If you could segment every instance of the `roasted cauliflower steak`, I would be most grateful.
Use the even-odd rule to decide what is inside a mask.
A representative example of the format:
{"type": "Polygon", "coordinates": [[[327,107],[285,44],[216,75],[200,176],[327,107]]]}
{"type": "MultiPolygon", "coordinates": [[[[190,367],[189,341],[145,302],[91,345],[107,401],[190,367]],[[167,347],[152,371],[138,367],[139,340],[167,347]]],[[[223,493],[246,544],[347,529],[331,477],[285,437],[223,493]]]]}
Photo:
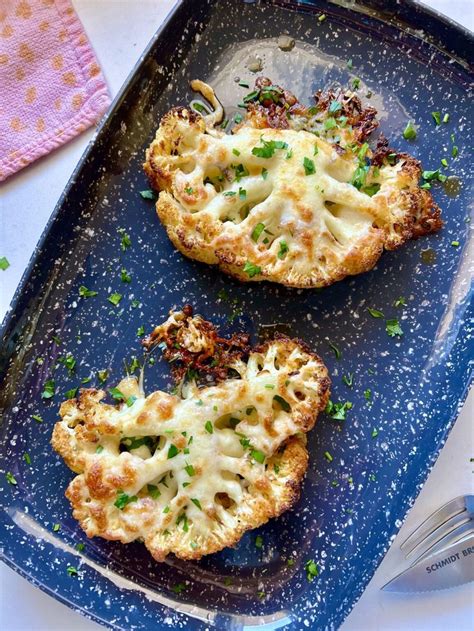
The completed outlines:
{"type": "MultiPolygon", "coordinates": [[[[83,389],[77,399],[64,401],[60,408],[61,419],[54,427],[52,445],[76,474],[65,492],[73,507],[73,514],[89,537],[97,536],[126,543],[141,539],[156,561],[163,561],[170,552],[183,559],[196,559],[236,544],[245,532],[261,525],[292,507],[299,497],[300,486],[308,464],[305,434],[312,429],[319,412],[325,408],[329,397],[328,373],[320,358],[298,341],[282,337],[235,356],[224,379],[202,388],[192,379],[182,387],[180,396],[160,391],[145,396],[135,378],[127,377],[118,386],[123,402],[113,405],[102,402],[106,395],[103,390],[83,389]]],[[[192,358],[206,348],[206,331],[202,319],[178,312],[172,313],[166,327],[154,331],[154,342],[159,343],[165,331],[192,358]]]]}
{"type": "Polygon", "coordinates": [[[152,186],[160,192],[155,209],[174,246],[187,257],[210,264],[243,281],[272,281],[299,288],[320,287],[373,268],[384,250],[396,249],[408,240],[441,228],[440,212],[429,191],[419,188],[420,164],[411,156],[390,150],[382,137],[374,153],[366,140],[377,124],[374,108],[363,108],[357,96],[351,91],[315,95],[316,105],[310,108],[302,106],[294,96],[261,77],[247,102],[247,111],[242,122],[226,134],[218,124],[222,119],[223,111],[211,87],[198,80],[190,85],[204,95],[214,108],[213,112],[203,116],[191,108],[177,107],[165,114],[154,139],[147,151],[144,167],[152,186]]]}

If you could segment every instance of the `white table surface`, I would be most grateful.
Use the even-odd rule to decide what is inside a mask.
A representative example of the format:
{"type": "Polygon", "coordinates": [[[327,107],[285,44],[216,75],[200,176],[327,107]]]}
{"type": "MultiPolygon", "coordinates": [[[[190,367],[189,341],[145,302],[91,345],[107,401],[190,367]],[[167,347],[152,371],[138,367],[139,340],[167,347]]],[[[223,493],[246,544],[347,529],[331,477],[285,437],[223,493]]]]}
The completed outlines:
{"type": "MultiPolygon", "coordinates": [[[[467,585],[448,591],[407,596],[384,593],[379,589],[400,567],[399,545],[403,538],[431,512],[452,497],[472,491],[473,464],[470,460],[474,453],[472,426],[474,396],[472,392],[437,462],[398,536],[358,603],[343,625],[343,631],[446,631],[470,631],[474,629],[473,586],[467,585]]],[[[6,256],[12,266],[5,272],[0,271],[0,318],[4,315],[37,241],[71,173],[92,135],[90,130],[7,181],[0,188],[1,221],[0,242],[0,256],[6,256]]],[[[173,4],[175,0],[72,0],[100,61],[112,94],[116,94],[144,48],[173,4]]],[[[31,585],[4,565],[0,563],[0,628],[4,631],[98,631],[101,627],[67,608],[31,585]]],[[[474,0],[428,0],[427,4],[474,30],[474,0]]]]}

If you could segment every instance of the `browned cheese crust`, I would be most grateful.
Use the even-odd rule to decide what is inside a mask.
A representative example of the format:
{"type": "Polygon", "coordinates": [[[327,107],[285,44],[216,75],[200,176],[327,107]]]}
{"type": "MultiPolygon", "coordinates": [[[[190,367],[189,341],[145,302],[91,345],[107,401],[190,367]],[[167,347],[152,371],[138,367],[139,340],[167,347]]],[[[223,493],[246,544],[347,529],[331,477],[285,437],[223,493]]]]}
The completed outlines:
{"type": "MultiPolygon", "coordinates": [[[[316,93],[314,107],[305,108],[288,92],[262,78],[257,81],[256,98],[249,103],[244,121],[227,134],[215,125],[223,112],[219,106],[214,114],[204,117],[189,108],[175,107],[163,117],[155,139],[147,151],[144,167],[152,185],[160,194],[155,208],[174,246],[188,257],[214,265],[243,281],[267,280],[302,288],[326,286],[345,277],[371,270],[384,251],[398,248],[408,240],[438,230],[442,224],[439,210],[428,191],[419,187],[420,163],[411,156],[388,149],[383,139],[373,154],[366,141],[377,124],[375,108],[364,108],[356,95],[351,91],[316,93]]],[[[201,82],[193,82],[194,88],[200,91],[216,106],[218,102],[211,88],[201,82]]]]}
{"type": "MultiPolygon", "coordinates": [[[[78,398],[64,402],[60,409],[61,419],[54,428],[52,445],[77,475],[69,485],[66,494],[72,505],[74,516],[87,534],[125,543],[141,539],[156,560],[161,561],[171,552],[183,559],[195,559],[236,544],[247,530],[255,528],[292,507],[299,497],[301,483],[308,463],[305,434],[312,429],[318,414],[328,404],[330,383],[327,371],[320,358],[296,340],[280,338],[235,354],[231,366],[234,376],[199,389],[192,380],[183,387],[181,397],[159,391],[145,397],[134,378],[126,378],[117,386],[128,403],[112,405],[103,402],[105,391],[91,389],[82,390],[78,398]]],[[[207,342],[217,343],[200,317],[178,312],[153,333],[156,344],[171,336],[203,365],[207,342]]]]}

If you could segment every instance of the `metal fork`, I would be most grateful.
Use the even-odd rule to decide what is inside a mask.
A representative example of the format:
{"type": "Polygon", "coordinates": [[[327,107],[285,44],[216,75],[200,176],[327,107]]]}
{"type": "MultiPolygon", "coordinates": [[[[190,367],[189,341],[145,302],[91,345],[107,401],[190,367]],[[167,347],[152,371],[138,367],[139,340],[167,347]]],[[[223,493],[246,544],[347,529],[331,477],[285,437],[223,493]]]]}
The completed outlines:
{"type": "Polygon", "coordinates": [[[399,547],[408,560],[417,554],[414,564],[429,554],[432,554],[446,546],[461,540],[474,529],[474,495],[467,495],[458,497],[446,503],[426,519],[399,547]]]}
{"type": "Polygon", "coordinates": [[[406,559],[411,561],[410,567],[382,587],[389,591],[420,591],[445,588],[474,580],[474,495],[467,495],[458,497],[448,502],[432,514],[417,528],[409,536],[401,545],[400,549],[406,559]]]}

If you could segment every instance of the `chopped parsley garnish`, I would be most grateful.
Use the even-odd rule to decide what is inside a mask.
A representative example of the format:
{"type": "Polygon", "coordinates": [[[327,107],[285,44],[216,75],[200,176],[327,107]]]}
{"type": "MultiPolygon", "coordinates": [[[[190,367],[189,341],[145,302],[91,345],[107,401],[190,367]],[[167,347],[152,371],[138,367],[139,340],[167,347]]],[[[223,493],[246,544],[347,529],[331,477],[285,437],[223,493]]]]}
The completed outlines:
{"type": "Polygon", "coordinates": [[[110,389],[109,388],[109,393],[115,401],[116,400],[121,401],[126,399],[125,395],[117,388],[115,387],[110,389]]]}
{"type": "Polygon", "coordinates": [[[62,357],[58,359],[58,363],[62,364],[63,366],[67,368],[68,372],[71,373],[74,371],[76,365],[76,361],[72,355],[68,354],[66,357],[62,357]]]}
{"type": "Polygon", "coordinates": [[[243,438],[240,438],[240,443],[244,449],[250,447],[250,439],[245,437],[241,437],[243,438]]]}
{"type": "Polygon", "coordinates": [[[150,200],[156,200],[156,195],[154,191],[150,189],[148,189],[146,190],[140,191],[140,194],[142,198],[150,200]]]}
{"type": "Polygon", "coordinates": [[[229,197],[234,196],[237,194],[235,191],[226,191],[228,192],[224,192],[223,194],[225,197],[229,197]]]}
{"type": "Polygon", "coordinates": [[[66,570],[68,575],[71,577],[77,576],[78,575],[78,571],[75,567],[71,566],[68,566],[66,570]]]}
{"type": "Polygon", "coordinates": [[[102,445],[98,445],[96,449],[96,453],[99,454],[103,452],[104,448],[102,445]]]}
{"type": "Polygon", "coordinates": [[[329,106],[328,111],[329,113],[334,114],[338,112],[342,109],[342,105],[340,101],[336,100],[332,100],[329,106]]]}
{"type": "Polygon", "coordinates": [[[244,266],[243,271],[245,273],[251,278],[261,273],[261,271],[262,271],[260,267],[248,261],[247,261],[244,266]]]}
{"type": "Polygon", "coordinates": [[[378,429],[374,428],[372,431],[371,436],[372,438],[376,438],[377,437],[379,433],[378,429]]]}
{"type": "Polygon", "coordinates": [[[328,117],[324,122],[324,128],[325,130],[329,130],[333,129],[337,127],[337,123],[334,117],[328,117]]]}
{"type": "Polygon", "coordinates": [[[445,113],[443,117],[442,122],[445,124],[449,122],[450,117],[449,113],[445,113]]]}
{"type": "Polygon", "coordinates": [[[31,465],[31,458],[29,454],[25,452],[23,455],[23,459],[27,465],[31,465]]]}
{"type": "Polygon", "coordinates": [[[127,407],[132,407],[135,402],[137,399],[137,397],[133,395],[129,397],[128,397],[125,402],[127,407]]]}
{"type": "Polygon", "coordinates": [[[274,389],[275,387],[275,385],[273,384],[266,384],[265,387],[267,389],[274,389]]]}
{"type": "Polygon", "coordinates": [[[244,81],[241,81],[237,84],[241,87],[249,89],[247,88],[249,88],[249,84],[248,83],[244,81]]]}
{"type": "Polygon", "coordinates": [[[440,173],[439,169],[435,170],[431,170],[423,171],[422,176],[425,181],[430,182],[436,180],[443,182],[447,179],[446,176],[440,173]]]}
{"type": "Polygon", "coordinates": [[[342,381],[350,388],[352,388],[353,384],[354,374],[352,373],[347,374],[349,375],[345,375],[342,377],[342,381]]]}
{"type": "Polygon", "coordinates": [[[173,444],[171,444],[168,450],[167,457],[167,459],[171,459],[175,457],[179,453],[179,449],[173,444]]]}
{"type": "Polygon", "coordinates": [[[184,190],[185,193],[189,195],[193,195],[194,193],[194,189],[191,187],[186,187],[184,190]]]}
{"type": "Polygon", "coordinates": [[[384,314],[379,310],[370,308],[367,308],[367,310],[372,317],[375,318],[384,318],[384,314]]]}
{"type": "Polygon", "coordinates": [[[243,164],[240,164],[236,165],[231,165],[231,167],[234,171],[236,181],[238,182],[240,181],[242,177],[249,175],[249,173],[245,166],[243,164]]]}
{"type": "Polygon", "coordinates": [[[327,450],[325,453],[324,451],[324,456],[328,462],[332,462],[333,461],[333,457],[327,450]]]}
{"type": "Polygon", "coordinates": [[[352,80],[352,88],[355,90],[359,89],[360,85],[360,78],[357,77],[352,80]]]}
{"type": "Polygon", "coordinates": [[[448,162],[446,158],[442,158],[441,161],[441,163],[444,168],[448,168],[448,162]]]}
{"type": "Polygon", "coordinates": [[[202,507],[200,502],[199,499],[193,498],[191,498],[191,500],[196,507],[200,510],[202,511],[202,507]]]}
{"type": "Polygon", "coordinates": [[[319,151],[317,143],[314,147],[313,154],[314,156],[318,155],[319,151]]]}
{"type": "Polygon", "coordinates": [[[359,165],[356,169],[350,181],[351,184],[359,190],[365,185],[365,181],[368,173],[369,167],[368,165],[359,165]]]}
{"type": "Polygon", "coordinates": [[[209,434],[213,434],[214,430],[212,422],[209,419],[205,424],[205,429],[209,434]]]}
{"type": "Polygon", "coordinates": [[[185,470],[188,475],[188,476],[193,477],[195,474],[195,470],[193,466],[194,465],[188,464],[185,466],[185,470]]]}
{"type": "Polygon", "coordinates": [[[316,170],[315,167],[313,160],[310,159],[306,157],[304,157],[303,164],[306,176],[313,174],[314,174],[316,170]]]}
{"type": "Polygon", "coordinates": [[[0,260],[0,270],[5,271],[11,265],[6,257],[1,257],[0,260]]]}
{"type": "Polygon", "coordinates": [[[364,392],[364,396],[367,401],[371,400],[372,393],[370,389],[366,389],[364,392]]]}
{"type": "Polygon", "coordinates": [[[350,59],[348,60],[346,65],[349,70],[351,70],[353,67],[353,63],[352,59],[350,59]]]}
{"type": "Polygon", "coordinates": [[[254,156],[267,159],[272,157],[275,153],[275,150],[288,149],[288,144],[283,141],[272,141],[274,140],[267,141],[262,138],[260,140],[262,147],[257,146],[252,149],[252,153],[254,156]]]}
{"type": "Polygon", "coordinates": [[[145,334],[145,330],[143,325],[141,325],[137,330],[137,336],[140,337],[144,335],[145,334]]]}
{"type": "Polygon", "coordinates": [[[265,593],[264,591],[258,591],[257,594],[257,596],[259,600],[263,600],[264,599],[266,594],[265,593]]]}
{"type": "Polygon", "coordinates": [[[239,188],[239,197],[241,200],[245,200],[247,195],[247,194],[246,190],[240,187],[239,188]]]}
{"type": "Polygon", "coordinates": [[[120,302],[122,298],[122,295],[116,292],[115,292],[108,297],[108,301],[115,306],[117,306],[120,302]]]}
{"type": "Polygon", "coordinates": [[[244,103],[247,103],[256,99],[259,95],[259,90],[254,90],[248,94],[242,99],[244,103]]]}
{"type": "Polygon", "coordinates": [[[55,523],[52,528],[53,532],[58,532],[60,529],[60,525],[59,523],[55,523]]]}
{"type": "Polygon", "coordinates": [[[266,168],[262,168],[262,170],[261,175],[264,180],[266,180],[268,176],[268,170],[266,168]]]}
{"type": "Polygon", "coordinates": [[[172,587],[171,586],[171,591],[176,594],[181,594],[185,589],[186,591],[186,585],[183,583],[177,583],[177,584],[172,587]]]}
{"type": "Polygon", "coordinates": [[[188,532],[189,531],[188,520],[186,513],[183,512],[177,519],[176,522],[177,527],[182,521],[183,525],[183,530],[184,532],[188,532]]]}
{"type": "Polygon", "coordinates": [[[42,417],[40,415],[34,414],[30,417],[34,420],[39,423],[42,423],[43,421],[42,417]]]}
{"type": "Polygon", "coordinates": [[[125,268],[122,268],[121,271],[121,281],[125,283],[130,283],[132,279],[131,280],[131,276],[128,273],[125,268]]]}
{"type": "Polygon", "coordinates": [[[170,512],[170,508],[171,507],[167,506],[163,509],[163,513],[166,514],[170,512]]]}
{"type": "Polygon", "coordinates": [[[403,132],[403,137],[407,140],[412,140],[416,139],[417,135],[416,129],[411,121],[409,121],[406,126],[403,132]]]}
{"type": "Polygon", "coordinates": [[[98,292],[93,290],[90,290],[86,287],[82,285],[79,288],[79,296],[85,298],[87,298],[95,296],[99,293],[98,292]]]}
{"type": "Polygon", "coordinates": [[[12,485],[15,486],[17,485],[17,481],[14,475],[10,472],[6,472],[5,475],[7,482],[12,485]]]}
{"type": "Polygon", "coordinates": [[[334,402],[329,400],[324,411],[329,416],[334,420],[338,420],[342,421],[346,420],[346,414],[348,410],[352,409],[353,405],[350,401],[343,402],[334,402]]]}
{"type": "Polygon", "coordinates": [[[67,400],[74,399],[76,396],[78,390],[77,386],[76,388],[73,388],[65,392],[65,395],[64,395],[67,400]]]}
{"type": "Polygon", "coordinates": [[[458,156],[459,151],[457,146],[453,146],[451,152],[452,157],[455,158],[458,156]]]}
{"type": "Polygon", "coordinates": [[[77,551],[82,552],[85,548],[85,544],[81,543],[77,543],[75,547],[77,551]]]}
{"type": "Polygon", "coordinates": [[[98,379],[100,384],[103,384],[108,378],[108,374],[109,376],[108,370],[101,370],[97,372],[97,377],[98,379]]]}
{"type": "Polygon", "coordinates": [[[256,548],[261,549],[263,546],[263,538],[261,535],[257,535],[255,539],[255,546],[256,548]]]}
{"type": "Polygon", "coordinates": [[[41,396],[41,398],[45,399],[49,399],[53,397],[55,394],[55,380],[51,379],[45,382],[41,396]]]}
{"type": "Polygon", "coordinates": [[[234,148],[233,147],[232,152],[233,154],[237,156],[239,156],[241,152],[238,149],[234,148]]]}
{"type": "Polygon", "coordinates": [[[125,231],[125,229],[121,228],[118,229],[119,234],[121,234],[121,250],[125,252],[127,248],[131,246],[131,241],[130,237],[125,231]]]}
{"type": "Polygon", "coordinates": [[[393,337],[398,336],[402,336],[403,332],[401,328],[397,319],[390,319],[386,320],[386,330],[389,336],[393,337]]]}
{"type": "Polygon", "coordinates": [[[234,117],[234,122],[237,124],[241,123],[243,119],[243,117],[240,113],[236,113],[234,117]]]}
{"type": "Polygon", "coordinates": [[[258,223],[253,230],[251,234],[251,239],[255,242],[257,242],[261,234],[265,228],[265,224],[263,223],[258,223]]]}
{"type": "Polygon", "coordinates": [[[401,296],[394,302],[394,306],[397,307],[406,306],[406,300],[405,298],[401,296]]]}
{"type": "Polygon", "coordinates": [[[439,111],[433,111],[435,112],[431,112],[432,117],[437,127],[438,126],[441,124],[441,115],[439,111]]]}
{"type": "Polygon", "coordinates": [[[293,154],[293,150],[290,148],[287,152],[286,156],[285,157],[286,160],[288,160],[292,158],[293,154]]]}
{"type": "Polygon", "coordinates": [[[277,401],[283,410],[288,413],[291,411],[291,407],[289,403],[283,398],[279,395],[275,395],[273,398],[274,401],[277,401]]]}
{"type": "Polygon", "coordinates": [[[371,197],[377,193],[378,193],[381,187],[382,186],[378,183],[373,183],[366,186],[365,186],[361,189],[363,193],[364,193],[371,197]]]}
{"type": "Polygon", "coordinates": [[[266,457],[264,453],[258,450],[252,448],[251,453],[251,457],[256,461],[261,464],[263,464],[265,460],[266,457]]]}
{"type": "Polygon", "coordinates": [[[123,510],[127,505],[138,500],[137,496],[130,496],[126,493],[118,489],[117,494],[117,498],[114,504],[119,510],[123,510]]]}
{"type": "Polygon", "coordinates": [[[342,352],[330,341],[328,341],[328,344],[333,351],[337,360],[340,360],[342,356],[342,352]]]}
{"type": "Polygon", "coordinates": [[[307,560],[304,567],[306,572],[306,576],[308,581],[311,582],[313,581],[315,577],[319,576],[319,569],[317,563],[313,560],[307,560]]]}
{"type": "Polygon", "coordinates": [[[201,114],[207,114],[207,111],[204,105],[199,102],[193,102],[192,104],[192,108],[201,114]]]}
{"type": "Polygon", "coordinates": [[[283,240],[282,239],[279,243],[279,250],[277,255],[279,259],[283,259],[289,250],[287,243],[283,240]]]}

